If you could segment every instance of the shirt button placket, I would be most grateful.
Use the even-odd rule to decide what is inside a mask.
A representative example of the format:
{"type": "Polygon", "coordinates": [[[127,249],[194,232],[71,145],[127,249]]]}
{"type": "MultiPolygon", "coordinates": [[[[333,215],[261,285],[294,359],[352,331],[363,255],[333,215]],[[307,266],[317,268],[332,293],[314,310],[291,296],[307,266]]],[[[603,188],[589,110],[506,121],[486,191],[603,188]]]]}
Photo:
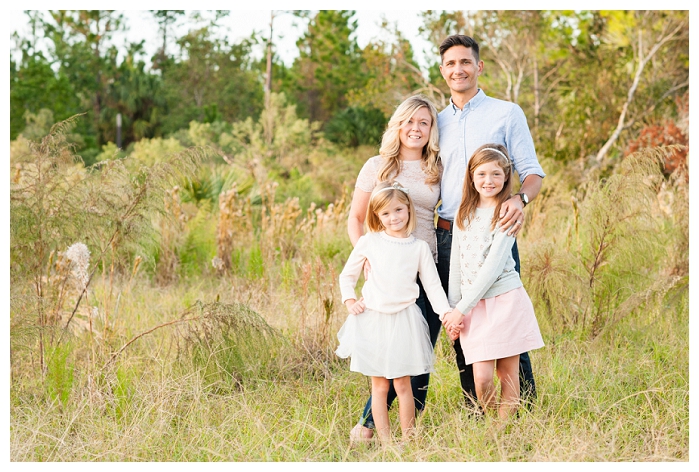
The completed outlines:
{"type": "Polygon", "coordinates": [[[459,118],[461,130],[460,141],[460,150],[463,154],[464,163],[467,164],[469,156],[467,155],[465,142],[466,134],[466,126],[468,111],[468,105],[465,105],[463,109],[459,118]]]}

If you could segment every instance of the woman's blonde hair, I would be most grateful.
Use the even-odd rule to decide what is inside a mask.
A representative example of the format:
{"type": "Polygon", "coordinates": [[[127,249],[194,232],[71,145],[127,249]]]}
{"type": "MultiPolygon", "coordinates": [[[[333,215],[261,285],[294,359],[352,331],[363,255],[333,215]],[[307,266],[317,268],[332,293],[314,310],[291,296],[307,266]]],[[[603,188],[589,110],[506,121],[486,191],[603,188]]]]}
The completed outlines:
{"type": "Polygon", "coordinates": [[[380,219],[379,214],[394,198],[408,207],[409,213],[409,218],[405,228],[407,237],[414,231],[417,225],[417,221],[412,200],[409,196],[408,191],[398,181],[385,181],[377,184],[372,193],[368,204],[367,213],[365,220],[365,227],[368,232],[378,232],[386,230],[380,219]]]}
{"type": "Polygon", "coordinates": [[[383,159],[383,163],[377,175],[377,180],[382,181],[397,177],[401,170],[401,164],[399,156],[401,143],[400,138],[400,127],[414,115],[417,110],[424,107],[429,111],[432,120],[430,132],[427,144],[422,149],[422,168],[426,175],[425,183],[429,185],[440,183],[441,173],[439,158],[439,137],[437,121],[437,110],[430,100],[420,94],[408,98],[399,105],[388,122],[387,128],[383,135],[381,146],[379,152],[383,159]]]}
{"type": "Polygon", "coordinates": [[[491,229],[494,229],[498,220],[501,206],[505,201],[511,197],[512,185],[512,162],[505,146],[492,143],[483,145],[476,150],[468,161],[468,166],[463,185],[461,203],[457,212],[456,222],[458,227],[463,230],[471,220],[480,201],[480,196],[474,185],[473,178],[474,170],[481,165],[490,162],[495,162],[504,170],[505,180],[502,190],[496,195],[497,203],[491,224],[491,229]]]}

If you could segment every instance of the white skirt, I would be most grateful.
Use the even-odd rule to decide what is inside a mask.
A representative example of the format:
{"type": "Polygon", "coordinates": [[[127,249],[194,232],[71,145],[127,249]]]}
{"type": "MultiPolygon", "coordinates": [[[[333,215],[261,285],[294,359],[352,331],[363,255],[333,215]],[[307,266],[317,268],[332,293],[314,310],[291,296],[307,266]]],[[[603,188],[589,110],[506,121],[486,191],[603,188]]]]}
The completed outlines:
{"type": "Polygon", "coordinates": [[[335,352],[341,358],[351,357],[350,370],[374,377],[383,377],[389,379],[425,374],[433,371],[434,357],[433,348],[430,341],[428,325],[417,305],[414,304],[403,310],[392,314],[388,314],[368,309],[357,315],[350,314],[338,333],[339,346],[335,352]]]}

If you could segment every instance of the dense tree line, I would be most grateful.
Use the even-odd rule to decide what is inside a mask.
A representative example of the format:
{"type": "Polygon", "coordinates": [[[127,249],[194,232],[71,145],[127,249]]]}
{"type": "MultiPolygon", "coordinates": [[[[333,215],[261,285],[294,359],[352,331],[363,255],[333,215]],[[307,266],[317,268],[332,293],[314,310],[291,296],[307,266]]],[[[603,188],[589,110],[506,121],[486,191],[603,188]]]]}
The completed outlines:
{"type": "MultiPolygon", "coordinates": [[[[405,96],[418,92],[430,96],[441,108],[449,99],[439,74],[437,45],[448,34],[465,33],[479,41],[486,70],[479,82],[489,95],[516,102],[525,110],[539,153],[564,161],[577,159],[602,164],[636,145],[652,129],[666,129],[669,122],[685,136],[689,69],[688,11],[423,11],[421,34],[434,45],[432,66],[421,71],[408,40],[393,25],[384,24],[385,37],[361,48],[356,41],[357,22],[354,11],[293,12],[307,22],[307,29],[297,43],[299,55],[289,67],[275,54],[271,55],[272,91],[283,92],[302,118],[320,122],[326,137],[344,146],[377,145],[387,117],[405,96]]],[[[88,164],[107,143],[116,141],[116,114],[122,115],[122,148],[146,138],[171,136],[191,123],[238,122],[250,117],[257,120],[265,106],[266,58],[254,58],[254,46],[267,44],[268,38],[260,31],[236,44],[216,33],[223,11],[206,21],[199,21],[181,37],[172,38],[172,24],[185,18],[183,10],[151,11],[162,38],[162,45],[150,59],[145,57],[143,41],[119,48],[113,42],[114,33],[128,27],[120,11],[91,10],[26,11],[33,31],[28,37],[15,37],[16,51],[10,63],[10,139],[28,133],[39,115],[55,122],[83,112],[76,133],[77,145],[88,164]],[[39,40],[48,46],[45,53],[36,46],[39,40]]],[[[655,142],[677,142],[675,132],[655,138],[655,142]]]]}

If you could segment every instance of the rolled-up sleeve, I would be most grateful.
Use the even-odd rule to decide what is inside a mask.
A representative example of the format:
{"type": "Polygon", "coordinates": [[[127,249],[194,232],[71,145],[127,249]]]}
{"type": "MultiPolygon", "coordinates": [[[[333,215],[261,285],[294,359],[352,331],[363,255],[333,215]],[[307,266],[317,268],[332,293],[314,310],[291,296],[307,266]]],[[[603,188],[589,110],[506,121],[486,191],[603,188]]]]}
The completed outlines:
{"type": "Polygon", "coordinates": [[[523,110],[518,105],[513,104],[507,118],[507,130],[505,134],[505,145],[509,152],[521,183],[529,175],[534,174],[543,178],[546,175],[538,161],[535,150],[534,143],[523,110]]]}

